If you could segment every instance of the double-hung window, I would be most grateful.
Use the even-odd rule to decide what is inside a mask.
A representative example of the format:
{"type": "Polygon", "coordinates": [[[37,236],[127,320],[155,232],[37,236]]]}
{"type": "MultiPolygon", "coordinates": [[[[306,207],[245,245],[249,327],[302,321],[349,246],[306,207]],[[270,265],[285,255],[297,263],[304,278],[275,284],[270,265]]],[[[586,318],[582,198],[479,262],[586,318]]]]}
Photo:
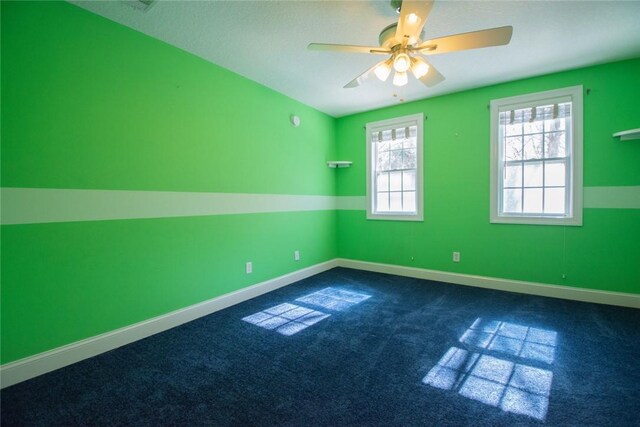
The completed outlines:
{"type": "Polygon", "coordinates": [[[491,222],[500,223],[576,225],[582,225],[582,86],[568,88],[491,101],[491,222]]]}
{"type": "Polygon", "coordinates": [[[366,124],[367,147],[367,219],[423,221],[422,170],[423,130],[424,114],[419,114],[366,124]]]}

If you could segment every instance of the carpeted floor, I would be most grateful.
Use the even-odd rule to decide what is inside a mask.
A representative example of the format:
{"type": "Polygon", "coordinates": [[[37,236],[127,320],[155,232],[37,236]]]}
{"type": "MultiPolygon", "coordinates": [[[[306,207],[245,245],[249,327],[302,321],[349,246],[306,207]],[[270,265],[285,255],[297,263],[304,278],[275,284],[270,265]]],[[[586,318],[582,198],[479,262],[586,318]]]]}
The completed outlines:
{"type": "Polygon", "coordinates": [[[6,389],[1,392],[1,425],[238,425],[331,426],[346,425],[451,425],[496,426],[503,425],[614,426],[640,425],[640,310],[536,297],[338,268],[305,280],[146,339],[6,389]]]}

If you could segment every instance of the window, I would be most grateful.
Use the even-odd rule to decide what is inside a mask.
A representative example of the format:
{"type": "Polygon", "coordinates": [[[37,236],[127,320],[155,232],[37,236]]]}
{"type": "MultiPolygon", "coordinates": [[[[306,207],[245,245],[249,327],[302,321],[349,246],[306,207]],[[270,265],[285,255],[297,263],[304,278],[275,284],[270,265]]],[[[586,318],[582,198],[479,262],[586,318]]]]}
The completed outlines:
{"type": "Polygon", "coordinates": [[[367,219],[423,221],[422,170],[423,124],[424,117],[421,113],[414,115],[388,120],[370,123],[366,125],[367,141],[367,219]]]}
{"type": "Polygon", "coordinates": [[[582,86],[568,88],[491,101],[491,222],[497,223],[582,225],[582,86]]]}

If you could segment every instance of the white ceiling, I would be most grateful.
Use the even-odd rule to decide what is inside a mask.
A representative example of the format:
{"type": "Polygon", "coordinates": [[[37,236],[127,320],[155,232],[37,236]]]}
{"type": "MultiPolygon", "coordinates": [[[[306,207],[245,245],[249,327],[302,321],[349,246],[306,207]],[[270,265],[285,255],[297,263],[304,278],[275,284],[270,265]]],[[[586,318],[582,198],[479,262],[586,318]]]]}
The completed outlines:
{"type": "Polygon", "coordinates": [[[357,88],[343,89],[345,84],[381,59],[376,55],[307,51],[309,42],[377,45],[379,31],[398,18],[388,1],[167,1],[160,0],[144,13],[120,1],[71,1],[79,6],[194,54],[336,117],[395,104],[401,100],[410,101],[511,80],[594,64],[640,56],[640,1],[436,1],[425,27],[424,39],[512,24],[514,29],[511,44],[504,46],[458,52],[429,57],[430,62],[446,77],[445,81],[429,89],[409,75],[409,84],[401,88],[393,86],[390,79],[383,83],[374,78],[357,88]]]}

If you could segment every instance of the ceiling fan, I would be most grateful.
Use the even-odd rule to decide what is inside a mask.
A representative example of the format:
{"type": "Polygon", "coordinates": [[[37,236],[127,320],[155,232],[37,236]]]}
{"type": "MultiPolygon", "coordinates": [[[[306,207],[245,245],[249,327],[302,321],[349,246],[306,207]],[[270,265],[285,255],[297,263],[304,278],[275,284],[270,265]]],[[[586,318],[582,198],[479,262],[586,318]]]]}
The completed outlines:
{"type": "Polygon", "coordinates": [[[358,86],[368,79],[372,72],[382,81],[386,80],[394,69],[393,85],[404,86],[408,81],[407,71],[411,71],[414,76],[429,88],[441,82],[446,78],[420,55],[433,55],[457,51],[487,47],[505,45],[510,42],[513,30],[512,26],[507,26],[447,36],[423,41],[420,37],[434,2],[426,1],[392,0],[392,6],[399,5],[400,16],[397,23],[392,24],[383,29],[379,36],[380,46],[364,46],[333,44],[312,43],[307,46],[311,50],[377,54],[390,56],[372,67],[345,85],[344,88],[352,88],[358,86]]]}

